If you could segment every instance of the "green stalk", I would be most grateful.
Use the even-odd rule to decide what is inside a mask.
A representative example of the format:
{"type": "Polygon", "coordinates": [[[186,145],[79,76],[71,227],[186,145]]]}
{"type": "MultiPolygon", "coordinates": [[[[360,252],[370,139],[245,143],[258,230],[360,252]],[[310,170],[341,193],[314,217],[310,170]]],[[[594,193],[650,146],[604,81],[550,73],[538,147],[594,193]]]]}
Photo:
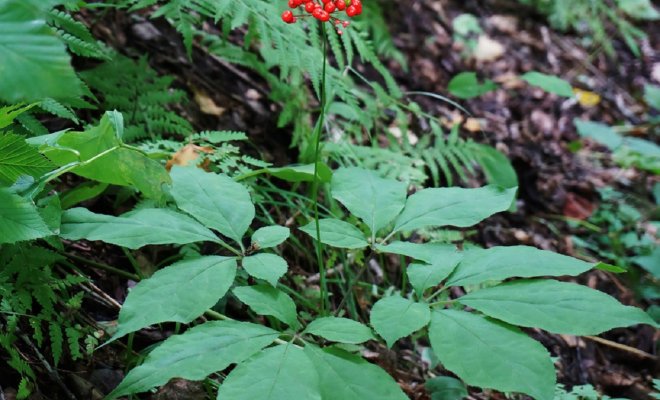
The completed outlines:
{"type": "Polygon", "coordinates": [[[320,101],[321,105],[319,119],[315,139],[315,153],[314,158],[315,162],[314,171],[314,176],[312,190],[312,195],[314,202],[314,218],[315,220],[317,249],[316,254],[319,271],[321,291],[320,295],[321,301],[320,309],[322,317],[327,315],[327,307],[329,303],[326,276],[326,269],[323,260],[323,247],[321,240],[319,216],[318,195],[319,180],[318,167],[320,156],[320,141],[325,119],[326,107],[326,75],[327,53],[327,40],[324,23],[320,22],[323,46],[323,55],[322,76],[320,92],[320,101]]]}

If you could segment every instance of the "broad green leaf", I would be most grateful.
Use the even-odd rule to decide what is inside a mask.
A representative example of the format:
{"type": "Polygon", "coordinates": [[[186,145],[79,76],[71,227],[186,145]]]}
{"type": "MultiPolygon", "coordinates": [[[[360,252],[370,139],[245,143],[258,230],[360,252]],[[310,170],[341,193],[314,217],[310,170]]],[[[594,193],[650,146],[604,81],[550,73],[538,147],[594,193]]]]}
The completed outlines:
{"type": "Polygon", "coordinates": [[[284,242],[290,235],[290,229],[279,225],[275,225],[259,228],[252,236],[252,245],[259,249],[275,247],[284,242]]]}
{"type": "Polygon", "coordinates": [[[656,246],[650,254],[644,255],[640,255],[632,258],[632,261],[643,268],[651,274],[657,279],[660,279],[660,247],[656,246]]]}
{"type": "Polygon", "coordinates": [[[77,162],[85,163],[74,168],[71,172],[84,177],[101,182],[117,185],[134,187],[143,193],[146,197],[158,199],[163,197],[162,185],[172,182],[165,168],[158,162],[151,159],[138,150],[123,144],[116,129],[117,122],[121,120],[121,114],[114,112],[107,112],[100,121],[99,125],[82,132],[68,132],[49,135],[45,137],[33,138],[35,143],[44,142],[46,147],[41,150],[49,159],[59,166],[77,162]],[[56,140],[56,145],[52,145],[52,140],[56,140]]]}
{"type": "Polygon", "coordinates": [[[395,225],[395,231],[409,231],[430,226],[444,226],[469,227],[496,213],[507,210],[512,204],[517,188],[504,188],[490,185],[474,189],[452,188],[431,188],[422,190],[409,197],[403,210],[396,220],[395,225]]]}
{"type": "Polygon", "coordinates": [[[26,100],[40,100],[47,97],[60,98],[70,98],[79,96],[81,92],[80,84],[70,63],[70,58],[63,43],[58,39],[54,31],[46,24],[44,11],[35,6],[35,2],[20,0],[5,0],[0,3],[0,74],[0,99],[10,103],[26,100]]]}
{"type": "Polygon", "coordinates": [[[618,5],[625,13],[634,18],[642,20],[656,20],[660,19],[660,13],[653,5],[650,0],[617,0],[618,5]]]}
{"type": "Polygon", "coordinates": [[[244,361],[277,339],[279,333],[269,328],[248,322],[226,321],[211,321],[194,327],[182,334],[170,337],[152,351],[141,365],[131,370],[120,384],[107,398],[112,399],[134,393],[143,392],[157,386],[163,385],[171,379],[176,377],[191,380],[200,380],[212,373],[226,369],[229,365],[244,361]]]}
{"type": "Polygon", "coordinates": [[[118,217],[94,213],[84,208],[74,208],[64,212],[62,216],[61,236],[66,239],[73,240],[85,239],[90,240],[98,240],[133,249],[154,244],[185,244],[203,241],[218,241],[217,237],[209,230],[188,216],[168,209],[141,209],[124,214],[118,217]]]}
{"type": "Polygon", "coordinates": [[[430,394],[432,400],[461,400],[468,396],[468,392],[464,383],[454,378],[446,376],[439,376],[430,379],[425,382],[426,391],[430,394]]]}
{"type": "Polygon", "coordinates": [[[316,319],[309,324],[304,332],[322,337],[330,341],[352,344],[359,344],[375,338],[370,328],[356,321],[347,318],[329,317],[324,317],[316,319]]]}
{"type": "Polygon", "coordinates": [[[574,119],[574,123],[580,136],[589,138],[608,147],[611,150],[615,150],[623,144],[623,137],[608,125],[591,121],[586,121],[578,119],[574,119]]]}
{"type": "Polygon", "coordinates": [[[386,245],[377,245],[377,249],[382,252],[392,253],[407,256],[431,264],[438,262],[448,265],[456,265],[462,258],[463,253],[459,252],[455,245],[442,243],[419,243],[396,241],[386,245]]]}
{"type": "Polygon", "coordinates": [[[302,349],[291,344],[276,346],[263,350],[246,362],[238,365],[227,377],[221,385],[217,395],[217,400],[295,400],[299,399],[312,400],[322,400],[319,384],[319,378],[310,359],[302,349]]]}
{"type": "Polygon", "coordinates": [[[276,254],[264,253],[260,253],[255,255],[245,257],[242,261],[242,266],[248,274],[256,278],[265,280],[275,287],[279,279],[287,272],[288,268],[286,260],[276,254]]]}
{"type": "Polygon", "coordinates": [[[409,265],[406,271],[409,281],[419,297],[421,297],[424,291],[429,288],[436,286],[443,280],[448,277],[458,264],[458,260],[454,263],[448,263],[443,260],[439,260],[433,264],[427,264],[413,263],[409,265]]]}
{"type": "Polygon", "coordinates": [[[232,258],[216,256],[206,256],[200,258],[182,261],[169,266],[158,271],[151,277],[140,282],[130,291],[119,313],[118,326],[118,332],[113,336],[113,340],[127,334],[151,325],[163,322],[173,322],[188,323],[201,315],[215,304],[224,296],[233,283],[236,273],[236,260],[232,258]]]}
{"type": "MultiPolygon", "coordinates": [[[[267,168],[268,173],[280,179],[290,182],[312,182],[314,179],[314,164],[307,164],[303,165],[293,165],[277,168],[267,168]]],[[[319,181],[323,183],[331,182],[332,177],[332,171],[325,163],[319,162],[318,167],[319,181]]]]}
{"type": "Polygon", "coordinates": [[[255,285],[249,286],[236,287],[233,291],[234,295],[242,302],[250,307],[256,314],[272,316],[294,328],[298,326],[295,303],[287,294],[277,289],[267,285],[255,285]]]}
{"type": "MultiPolygon", "coordinates": [[[[332,219],[328,218],[319,220],[321,238],[321,242],[334,247],[353,249],[368,247],[368,243],[364,235],[359,229],[347,222],[336,219],[332,219]]],[[[315,220],[299,229],[312,237],[316,240],[316,229],[315,220]]]]}
{"type": "Polygon", "coordinates": [[[557,94],[557,95],[565,97],[573,97],[574,95],[572,87],[568,82],[558,77],[537,72],[528,72],[520,77],[531,85],[538,87],[549,93],[557,94]]]}
{"type": "Polygon", "coordinates": [[[561,276],[565,275],[576,276],[598,265],[549,251],[541,250],[527,246],[501,246],[488,249],[472,249],[465,251],[463,259],[451,275],[446,284],[450,286],[461,286],[477,284],[489,281],[499,281],[513,277],[521,277],[525,278],[547,276],[561,276]]]}
{"type": "Polygon", "coordinates": [[[312,345],[307,345],[304,349],[305,354],[310,358],[320,380],[320,388],[323,400],[366,400],[370,399],[387,400],[407,400],[408,398],[402,391],[398,384],[381,368],[364,360],[360,357],[337,348],[327,348],[321,349],[312,345]]]}
{"type": "Polygon", "coordinates": [[[171,192],[179,208],[190,214],[205,225],[240,243],[255,215],[255,209],[249,193],[245,187],[223,174],[207,173],[202,169],[194,167],[184,167],[174,166],[171,171],[173,182],[171,192]]]}
{"type": "Polygon", "coordinates": [[[461,99],[469,99],[474,98],[491,91],[497,89],[497,85],[492,81],[487,79],[483,83],[479,83],[475,72],[462,72],[452,78],[448,85],[448,91],[453,95],[461,99]]]}
{"type": "Polygon", "coordinates": [[[370,320],[371,324],[379,335],[386,340],[388,347],[391,347],[399,339],[409,335],[421,329],[429,323],[430,317],[430,310],[428,305],[424,303],[418,303],[408,299],[396,295],[381,299],[375,303],[371,311],[370,320]]]}
{"type": "Polygon", "coordinates": [[[332,196],[341,203],[354,215],[361,219],[369,228],[373,236],[379,230],[390,224],[403,208],[406,198],[406,184],[395,180],[382,178],[374,171],[353,167],[349,168],[341,168],[335,172],[332,181],[332,196]]]}
{"type": "Polygon", "coordinates": [[[445,368],[453,372],[469,385],[495,389],[505,392],[521,392],[532,396],[538,400],[553,400],[556,377],[553,364],[547,349],[516,328],[472,313],[454,310],[433,311],[429,332],[429,337],[433,350],[445,368]]]}
{"type": "Polygon", "coordinates": [[[4,128],[12,124],[15,119],[20,115],[29,110],[35,106],[39,104],[39,103],[26,104],[21,103],[17,104],[13,104],[1,107],[0,108],[0,129],[4,128]]]}
{"type": "Polygon", "coordinates": [[[7,133],[0,136],[0,184],[11,185],[22,175],[27,175],[37,178],[55,168],[54,165],[46,158],[37,151],[37,149],[27,144],[24,138],[18,135],[7,133]]]}
{"type": "Polygon", "coordinates": [[[79,203],[93,198],[104,192],[109,186],[107,183],[103,183],[92,181],[84,182],[76,186],[70,190],[62,194],[61,197],[62,208],[66,209],[70,208],[79,203]]]}
{"type": "Polygon", "coordinates": [[[660,110],[660,86],[652,85],[644,85],[644,99],[649,106],[657,110],[660,110]]]}
{"type": "Polygon", "coordinates": [[[35,205],[28,199],[22,197],[10,191],[9,189],[0,187],[0,243],[14,243],[20,241],[31,240],[40,238],[52,235],[52,233],[41,217],[35,205]]]}
{"type": "Polygon", "coordinates": [[[624,306],[611,296],[596,290],[581,285],[550,280],[522,280],[476,291],[459,298],[461,303],[490,316],[514,325],[539,328],[555,333],[575,335],[595,335],[616,327],[625,327],[641,323],[655,325],[654,321],[643,311],[635,307],[624,306]]]}
{"type": "Polygon", "coordinates": [[[487,145],[474,143],[472,145],[478,150],[475,155],[478,163],[481,167],[488,183],[502,187],[509,188],[518,186],[518,178],[516,172],[507,156],[495,148],[487,145]]]}

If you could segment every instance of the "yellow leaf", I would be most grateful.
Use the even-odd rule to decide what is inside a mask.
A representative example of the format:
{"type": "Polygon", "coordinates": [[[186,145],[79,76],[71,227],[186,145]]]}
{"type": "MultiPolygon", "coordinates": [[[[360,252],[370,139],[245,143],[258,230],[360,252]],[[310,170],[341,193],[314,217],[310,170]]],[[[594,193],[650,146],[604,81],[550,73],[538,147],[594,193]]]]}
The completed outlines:
{"type": "Polygon", "coordinates": [[[601,96],[596,93],[589,91],[584,90],[577,88],[573,88],[573,91],[575,94],[579,103],[585,107],[592,107],[598,105],[601,100],[601,96]]]}

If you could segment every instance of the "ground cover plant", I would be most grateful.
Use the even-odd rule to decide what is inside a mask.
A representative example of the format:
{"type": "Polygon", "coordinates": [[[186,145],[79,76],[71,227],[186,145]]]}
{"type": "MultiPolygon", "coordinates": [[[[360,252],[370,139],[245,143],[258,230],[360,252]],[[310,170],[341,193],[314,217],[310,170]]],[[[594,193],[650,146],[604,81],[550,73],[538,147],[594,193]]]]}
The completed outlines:
{"type": "MultiPolygon", "coordinates": [[[[529,97],[530,104],[555,103],[558,114],[575,105],[587,110],[609,101],[538,64],[508,73],[506,80],[487,75],[495,46],[473,9],[455,9],[450,23],[443,8],[423,1],[403,6],[404,15],[438,13],[438,33],[452,26],[455,59],[474,64],[449,74],[440,92],[413,86],[421,65],[400,49],[392,8],[380,1],[345,0],[118,0],[98,3],[68,0],[0,0],[0,301],[0,398],[435,399],[486,398],[598,398],[605,387],[577,367],[581,382],[571,380],[567,360],[591,342],[654,362],[657,308],[656,192],[644,225],[638,225],[624,194],[603,185],[599,211],[589,200],[572,193],[559,213],[533,212],[536,184],[503,140],[490,141],[480,105],[506,96],[529,97]],[[555,230],[544,235],[569,238],[570,248],[538,245],[519,229],[513,241],[488,239],[521,216],[555,230]],[[114,28],[131,23],[128,33],[114,28]],[[628,297],[625,287],[641,295],[628,297]]],[[[552,139],[595,169],[611,166],[640,182],[642,197],[657,189],[657,86],[644,82],[633,126],[595,121],[597,113],[572,115],[573,140],[552,139]]],[[[639,57],[649,37],[626,21],[625,44],[639,57]]],[[[652,371],[644,364],[628,396],[653,392],[652,371]]],[[[628,16],[656,10],[649,4],[616,3],[628,16]]]]}

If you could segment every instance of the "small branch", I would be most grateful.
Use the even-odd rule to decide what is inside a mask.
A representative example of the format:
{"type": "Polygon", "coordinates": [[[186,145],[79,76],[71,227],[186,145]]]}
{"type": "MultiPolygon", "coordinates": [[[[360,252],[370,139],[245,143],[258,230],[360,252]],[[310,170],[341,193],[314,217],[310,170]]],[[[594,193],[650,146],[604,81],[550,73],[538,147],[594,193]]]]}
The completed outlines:
{"type": "Polygon", "coordinates": [[[136,281],[141,281],[139,276],[111,266],[93,261],[85,258],[68,253],[64,252],[58,252],[61,254],[73,260],[86,264],[91,267],[113,273],[122,277],[136,281]]]}
{"type": "Polygon", "coordinates": [[[594,336],[582,336],[585,338],[604,345],[624,351],[629,353],[634,354],[642,358],[646,358],[655,361],[659,360],[657,356],[650,354],[636,348],[622,344],[614,342],[609,340],[594,336]]]}

